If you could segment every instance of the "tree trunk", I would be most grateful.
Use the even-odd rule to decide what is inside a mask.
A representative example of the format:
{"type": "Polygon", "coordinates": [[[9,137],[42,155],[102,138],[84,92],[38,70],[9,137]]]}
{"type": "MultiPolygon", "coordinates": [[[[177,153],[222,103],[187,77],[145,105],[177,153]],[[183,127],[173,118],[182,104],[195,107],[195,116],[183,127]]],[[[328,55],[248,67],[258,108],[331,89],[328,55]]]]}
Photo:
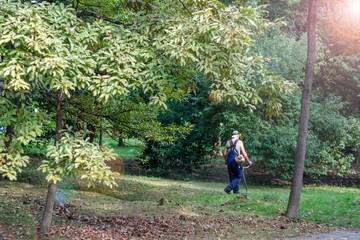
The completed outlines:
{"type": "Polygon", "coordinates": [[[221,147],[221,137],[219,134],[217,137],[217,141],[214,143],[212,153],[213,156],[222,156],[221,147]]]}
{"type": "Polygon", "coordinates": [[[5,136],[6,137],[9,139],[5,141],[5,147],[8,148],[10,147],[14,136],[14,129],[13,125],[10,125],[6,127],[6,131],[5,136]]]}
{"type": "Polygon", "coordinates": [[[95,126],[91,124],[87,124],[87,129],[91,132],[88,137],[89,137],[89,141],[92,143],[93,143],[95,136],[96,127],[95,126]]]}
{"type": "MultiPolygon", "coordinates": [[[[14,128],[12,124],[6,127],[5,138],[9,138],[6,140],[5,139],[5,144],[6,150],[2,153],[7,152],[8,152],[12,142],[14,135],[14,128]]],[[[6,165],[7,160],[7,156],[6,153],[4,157],[5,163],[6,165]]],[[[0,176],[0,180],[1,182],[4,178],[5,179],[1,174],[0,176]]]]}
{"type": "Polygon", "coordinates": [[[355,152],[355,157],[356,161],[355,161],[357,165],[360,165],[360,145],[355,152]]]}
{"type": "Polygon", "coordinates": [[[57,111],[56,120],[55,139],[55,146],[58,141],[59,141],[61,137],[60,132],[63,128],[64,124],[63,120],[64,116],[65,104],[63,93],[58,90],[57,95],[57,111]]]}
{"type": "Polygon", "coordinates": [[[50,184],[49,182],[48,190],[47,194],[45,207],[42,220],[40,227],[40,233],[45,234],[49,234],[50,230],[51,224],[52,215],[54,206],[55,199],[56,183],[55,185],[52,181],[50,184]]]}
{"type": "MultiPolygon", "coordinates": [[[[54,204],[55,198],[56,184],[51,182],[52,183],[49,183],[46,201],[42,220],[40,227],[40,233],[45,234],[49,234],[51,225],[51,222],[54,204]]],[[[63,122],[65,101],[64,100],[63,93],[59,90],[58,89],[57,96],[57,112],[56,119],[55,140],[55,146],[61,137],[60,132],[63,128],[63,122]]]]}
{"type": "Polygon", "coordinates": [[[124,141],[121,136],[120,138],[119,136],[118,147],[124,147],[125,146],[124,141]]]}
{"type": "Polygon", "coordinates": [[[99,142],[99,146],[102,146],[103,144],[103,132],[101,128],[100,131],[99,142]]]}
{"type": "Polygon", "coordinates": [[[308,128],[309,110],[311,98],[312,83],[313,79],[313,74],[315,59],[315,49],[316,41],[315,37],[316,15],[316,10],[317,0],[309,0],[308,17],[308,39],[307,58],[305,78],[302,96],[300,119],[299,126],[297,144],[293,175],[291,191],[290,194],[286,214],[288,218],[298,218],[299,210],[299,206],[302,186],[304,166],[305,161],[306,143],[307,132],[308,128]]]}

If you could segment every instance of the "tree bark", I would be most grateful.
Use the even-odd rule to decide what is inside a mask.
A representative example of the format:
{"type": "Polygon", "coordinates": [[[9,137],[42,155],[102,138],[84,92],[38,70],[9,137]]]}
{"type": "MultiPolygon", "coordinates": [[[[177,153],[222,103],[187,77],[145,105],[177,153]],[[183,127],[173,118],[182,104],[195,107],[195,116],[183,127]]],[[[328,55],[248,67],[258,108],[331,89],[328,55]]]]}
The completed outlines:
{"type": "Polygon", "coordinates": [[[124,147],[125,146],[124,141],[122,138],[123,137],[119,137],[118,143],[118,147],[124,147]]]}
{"type": "MultiPolygon", "coordinates": [[[[52,182],[50,183],[49,183],[46,201],[42,220],[40,227],[40,233],[45,234],[49,234],[50,230],[54,204],[55,198],[56,184],[52,182]]],[[[63,124],[65,102],[64,100],[63,93],[59,90],[58,89],[57,96],[57,112],[56,119],[55,140],[55,146],[61,137],[61,133],[60,132],[63,128],[64,122],[63,124]]]]}
{"type": "MultiPolygon", "coordinates": [[[[14,137],[14,128],[12,124],[6,127],[5,137],[9,138],[4,142],[5,144],[6,150],[2,153],[7,152],[8,152],[11,145],[12,141],[14,137]]],[[[4,178],[1,174],[0,177],[0,181],[1,181],[6,178],[4,178]]],[[[6,153],[4,159],[6,164],[7,161],[7,157],[6,153]]]]}
{"type": "Polygon", "coordinates": [[[87,129],[91,132],[88,137],[89,137],[89,142],[93,143],[95,136],[96,127],[95,126],[91,124],[87,124],[87,129]]]}
{"type": "Polygon", "coordinates": [[[107,21],[111,23],[124,26],[126,28],[133,25],[134,24],[126,24],[120,21],[113,19],[91,12],[84,10],[80,12],[77,12],[76,16],[79,18],[83,16],[88,16],[103,20],[107,21]]]}
{"type": "Polygon", "coordinates": [[[6,129],[5,137],[6,137],[9,139],[5,141],[5,147],[8,148],[10,147],[14,136],[14,128],[12,124],[6,127],[6,129]]]}
{"type": "Polygon", "coordinates": [[[46,201],[45,207],[42,220],[40,227],[40,233],[48,235],[50,231],[52,215],[54,206],[55,199],[56,183],[55,185],[52,181],[51,183],[49,183],[46,201]]]}
{"type": "Polygon", "coordinates": [[[219,134],[217,137],[217,141],[214,143],[212,153],[213,156],[222,156],[221,147],[221,137],[219,134]]]}
{"type": "Polygon", "coordinates": [[[57,111],[56,120],[55,139],[55,146],[61,137],[61,135],[60,131],[63,129],[64,125],[63,118],[64,118],[65,104],[63,93],[58,90],[57,95],[57,111]]]}
{"type": "Polygon", "coordinates": [[[99,146],[102,146],[103,144],[103,133],[102,129],[100,129],[99,140],[99,146]]]}
{"type": "Polygon", "coordinates": [[[300,200],[302,185],[304,168],[306,147],[306,140],[308,127],[309,111],[310,106],[312,85],[314,68],[315,58],[315,52],[316,40],[315,36],[316,22],[316,10],[317,0],[309,0],[308,17],[308,39],[307,58],[305,78],[302,95],[301,109],[299,126],[296,152],[291,190],[288,204],[286,214],[288,218],[298,218],[300,200]]]}

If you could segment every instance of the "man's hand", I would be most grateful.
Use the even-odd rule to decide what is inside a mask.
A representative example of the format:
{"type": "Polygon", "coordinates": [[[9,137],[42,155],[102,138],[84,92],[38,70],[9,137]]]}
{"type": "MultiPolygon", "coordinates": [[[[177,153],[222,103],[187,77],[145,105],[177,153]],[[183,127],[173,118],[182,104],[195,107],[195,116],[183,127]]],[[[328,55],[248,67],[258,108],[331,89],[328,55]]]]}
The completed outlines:
{"type": "Polygon", "coordinates": [[[249,160],[248,162],[250,166],[252,165],[252,161],[249,160]]]}

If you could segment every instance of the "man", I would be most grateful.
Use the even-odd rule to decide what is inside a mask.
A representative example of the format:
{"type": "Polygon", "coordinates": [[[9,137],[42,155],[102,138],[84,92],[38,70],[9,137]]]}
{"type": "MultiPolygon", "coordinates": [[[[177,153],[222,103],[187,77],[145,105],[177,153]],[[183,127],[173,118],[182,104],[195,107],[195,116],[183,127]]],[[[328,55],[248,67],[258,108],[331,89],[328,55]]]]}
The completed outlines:
{"type": "Polygon", "coordinates": [[[239,138],[242,135],[237,131],[233,131],[232,134],[232,139],[228,141],[227,142],[224,150],[223,157],[224,155],[225,164],[227,164],[230,181],[230,183],[224,190],[225,192],[229,194],[232,190],[234,194],[240,193],[239,192],[239,188],[238,184],[240,183],[242,176],[241,169],[241,165],[235,162],[235,157],[239,157],[240,158],[243,156],[250,166],[252,163],[249,159],[245,150],[243,143],[239,138]]]}

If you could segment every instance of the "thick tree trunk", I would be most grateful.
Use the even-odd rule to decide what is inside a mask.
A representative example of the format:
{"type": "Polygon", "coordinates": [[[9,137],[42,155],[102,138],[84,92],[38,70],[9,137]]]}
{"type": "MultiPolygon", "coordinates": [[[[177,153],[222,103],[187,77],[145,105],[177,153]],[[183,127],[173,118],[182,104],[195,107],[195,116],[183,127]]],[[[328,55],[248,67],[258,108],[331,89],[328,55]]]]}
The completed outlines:
{"type": "Polygon", "coordinates": [[[119,137],[118,143],[118,147],[124,147],[125,146],[124,141],[122,137],[119,137]]]}
{"type": "MultiPolygon", "coordinates": [[[[46,201],[42,220],[40,227],[40,233],[45,234],[49,234],[50,230],[54,204],[55,198],[56,184],[51,182],[48,187],[48,189],[46,201]]],[[[64,98],[62,93],[58,89],[57,96],[57,112],[56,119],[55,140],[55,146],[61,137],[60,132],[63,128],[63,124],[64,110],[65,103],[64,98]]]]}
{"type": "Polygon", "coordinates": [[[89,137],[89,141],[92,143],[93,143],[95,136],[96,127],[95,126],[91,124],[87,124],[87,129],[91,132],[88,137],[89,137]]]}
{"type": "Polygon", "coordinates": [[[315,37],[316,15],[316,10],[317,0],[309,0],[308,17],[308,39],[307,58],[305,78],[302,97],[300,118],[296,152],[294,168],[291,191],[289,198],[288,206],[286,213],[287,217],[292,218],[298,218],[301,192],[302,186],[304,166],[305,161],[306,143],[307,132],[308,128],[309,110],[311,98],[312,83],[313,79],[313,74],[315,59],[315,49],[316,41],[315,37]]]}
{"type": "Polygon", "coordinates": [[[214,143],[212,153],[213,156],[222,156],[221,147],[221,137],[219,134],[217,137],[217,141],[214,143]]]}
{"type": "Polygon", "coordinates": [[[10,125],[6,127],[6,130],[5,137],[9,138],[5,141],[5,147],[8,148],[10,147],[14,136],[14,129],[13,125],[10,125]]]}
{"type": "Polygon", "coordinates": [[[48,189],[45,207],[42,220],[40,227],[40,233],[45,234],[49,234],[50,230],[51,224],[52,215],[54,206],[55,198],[56,184],[55,184],[51,182],[48,187],[48,189]]]}

